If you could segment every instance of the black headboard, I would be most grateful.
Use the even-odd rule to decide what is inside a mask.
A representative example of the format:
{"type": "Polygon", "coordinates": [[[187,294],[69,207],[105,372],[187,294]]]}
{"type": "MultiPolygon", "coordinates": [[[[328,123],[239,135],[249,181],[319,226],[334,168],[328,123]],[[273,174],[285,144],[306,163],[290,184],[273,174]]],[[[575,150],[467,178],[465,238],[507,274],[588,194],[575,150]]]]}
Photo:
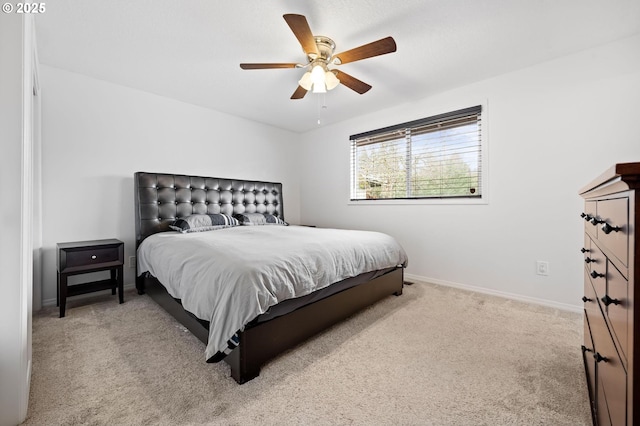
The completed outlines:
{"type": "Polygon", "coordinates": [[[135,214],[136,248],[148,235],[169,230],[168,226],[173,220],[194,214],[213,214],[217,213],[232,214],[248,212],[270,213],[284,220],[281,183],[265,182],[207,177],[141,172],[136,172],[134,176],[135,214]]]}

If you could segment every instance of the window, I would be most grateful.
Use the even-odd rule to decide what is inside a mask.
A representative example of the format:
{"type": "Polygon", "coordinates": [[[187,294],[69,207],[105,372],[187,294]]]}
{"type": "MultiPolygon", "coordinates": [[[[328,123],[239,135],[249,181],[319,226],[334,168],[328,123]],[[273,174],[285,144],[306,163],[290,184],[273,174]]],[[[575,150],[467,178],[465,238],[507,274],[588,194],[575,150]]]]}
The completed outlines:
{"type": "Polygon", "coordinates": [[[351,200],[427,199],[432,198],[482,198],[482,167],[481,106],[477,106],[367,132],[351,136],[351,200]]]}

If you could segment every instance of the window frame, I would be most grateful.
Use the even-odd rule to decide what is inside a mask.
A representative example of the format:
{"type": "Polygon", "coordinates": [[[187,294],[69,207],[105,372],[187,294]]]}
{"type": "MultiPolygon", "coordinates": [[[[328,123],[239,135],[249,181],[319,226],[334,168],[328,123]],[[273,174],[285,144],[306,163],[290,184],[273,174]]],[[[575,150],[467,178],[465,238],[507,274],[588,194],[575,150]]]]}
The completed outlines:
{"type": "Polygon", "coordinates": [[[489,171],[488,129],[489,115],[487,101],[480,102],[466,103],[466,106],[459,108],[439,108],[440,111],[444,110],[450,112],[432,114],[424,118],[352,135],[349,139],[349,176],[348,205],[422,205],[426,204],[441,205],[481,205],[489,203],[489,171]],[[433,197],[382,199],[352,199],[353,182],[352,169],[353,164],[352,151],[352,144],[354,139],[369,135],[403,129],[418,125],[423,125],[431,121],[436,122],[440,119],[448,117],[455,113],[463,113],[477,108],[481,108],[480,157],[480,195],[475,197],[433,197]],[[475,105],[470,107],[467,105],[475,105]]]}

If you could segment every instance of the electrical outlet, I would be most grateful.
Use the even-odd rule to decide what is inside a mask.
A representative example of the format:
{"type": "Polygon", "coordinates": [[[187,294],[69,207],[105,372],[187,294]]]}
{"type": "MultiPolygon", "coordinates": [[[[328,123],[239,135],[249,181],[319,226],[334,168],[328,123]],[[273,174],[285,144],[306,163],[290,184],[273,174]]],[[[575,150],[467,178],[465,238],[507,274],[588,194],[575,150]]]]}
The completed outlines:
{"type": "Polygon", "coordinates": [[[549,275],[549,262],[547,261],[536,261],[536,272],[538,275],[547,276],[549,275]]]}
{"type": "Polygon", "coordinates": [[[129,268],[135,268],[136,266],[136,257],[134,256],[130,256],[129,258],[129,262],[128,264],[129,268]]]}

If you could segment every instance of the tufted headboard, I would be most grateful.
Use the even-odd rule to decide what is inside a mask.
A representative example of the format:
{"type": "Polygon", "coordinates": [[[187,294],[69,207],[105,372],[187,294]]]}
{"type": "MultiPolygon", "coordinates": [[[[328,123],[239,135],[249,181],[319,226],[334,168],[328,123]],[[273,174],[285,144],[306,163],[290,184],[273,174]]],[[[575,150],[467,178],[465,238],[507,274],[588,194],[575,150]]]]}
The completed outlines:
{"type": "Polygon", "coordinates": [[[219,213],[230,214],[249,212],[267,213],[272,214],[284,220],[282,197],[282,183],[277,183],[182,175],[140,172],[136,172],[134,177],[136,248],[147,236],[169,230],[168,226],[173,220],[194,214],[212,214],[219,213]]]}

